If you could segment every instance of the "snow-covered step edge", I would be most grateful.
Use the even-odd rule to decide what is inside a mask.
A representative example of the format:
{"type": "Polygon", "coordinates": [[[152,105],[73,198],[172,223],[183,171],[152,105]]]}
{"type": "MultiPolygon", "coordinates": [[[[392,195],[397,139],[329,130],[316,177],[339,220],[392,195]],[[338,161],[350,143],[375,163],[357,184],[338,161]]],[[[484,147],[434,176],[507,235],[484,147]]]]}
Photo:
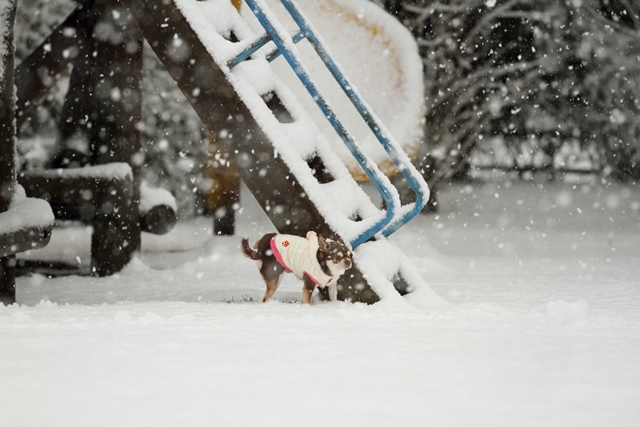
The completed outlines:
{"type": "Polygon", "coordinates": [[[286,85],[267,66],[264,77],[273,79],[271,86],[262,85],[262,89],[269,88],[278,95],[283,104],[294,118],[295,123],[283,124],[278,121],[262,99],[254,84],[249,84],[246,79],[246,69],[256,67],[261,62],[268,64],[265,59],[257,58],[246,64],[239,64],[230,74],[230,80],[262,129],[269,137],[277,153],[287,165],[299,183],[330,226],[346,240],[353,240],[371,225],[383,218],[385,213],[376,208],[351,175],[339,158],[335,155],[315,124],[304,111],[286,85]],[[306,161],[314,155],[319,156],[328,171],[341,186],[339,193],[324,190],[337,186],[327,186],[318,182],[306,161]],[[351,219],[356,213],[365,220],[357,223],[351,219]]]}
{"type": "Polygon", "coordinates": [[[46,228],[52,226],[55,219],[51,207],[45,200],[27,197],[24,189],[21,185],[16,184],[14,194],[8,210],[4,212],[0,213],[0,234],[15,232],[27,228],[46,228]]]}
{"type": "MultiPolygon", "coordinates": [[[[297,46],[291,38],[291,34],[277,18],[275,14],[270,10],[268,4],[263,0],[254,0],[258,6],[262,9],[263,14],[269,19],[272,26],[285,45],[289,52],[296,60],[303,72],[310,76],[311,74],[307,67],[297,46]]],[[[365,162],[369,164],[371,171],[375,174],[377,179],[389,192],[394,204],[397,206],[401,205],[399,196],[397,190],[391,183],[387,176],[381,171],[371,157],[365,152],[357,141],[353,141],[360,148],[360,157],[364,158],[365,162]]],[[[323,159],[333,158],[337,160],[336,165],[342,173],[351,176],[351,174],[341,159],[321,133],[315,122],[309,116],[309,121],[313,123],[318,136],[317,143],[318,147],[322,146],[326,147],[325,157],[323,159]]],[[[291,94],[292,105],[298,111],[308,116],[303,105],[298,100],[292,90],[287,86],[283,84],[282,89],[291,94]]],[[[273,79],[278,82],[282,82],[281,78],[271,69],[273,79]]],[[[396,214],[392,222],[400,218],[400,215],[396,214]]],[[[365,230],[360,223],[359,225],[363,232],[365,230]]],[[[352,87],[352,90],[356,91],[356,87],[352,87]]],[[[332,133],[337,140],[338,136],[332,133]]],[[[314,104],[312,108],[318,108],[314,104]]],[[[358,186],[353,187],[361,190],[358,186]]]]}
{"type": "Polygon", "coordinates": [[[405,307],[410,304],[422,310],[427,310],[447,306],[448,302],[436,294],[422,277],[409,258],[389,239],[382,238],[377,240],[364,243],[354,250],[354,260],[358,266],[367,282],[379,297],[382,304],[401,307],[405,307]],[[409,286],[410,293],[404,296],[399,295],[392,282],[397,276],[401,276],[409,286]]]}
{"type": "Polygon", "coordinates": [[[174,212],[178,212],[177,203],[175,198],[171,192],[163,188],[150,187],[146,181],[142,181],[140,185],[140,199],[138,209],[141,214],[144,214],[148,212],[154,207],[164,205],[170,207],[174,212]]]}
{"type": "MultiPolygon", "coordinates": [[[[411,157],[416,153],[424,134],[423,113],[425,109],[424,85],[421,59],[416,41],[408,29],[394,17],[370,0],[295,0],[313,27],[318,29],[319,37],[345,70],[347,75],[363,93],[364,99],[373,109],[403,148],[411,157]],[[382,92],[393,92],[393,98],[379,97],[382,92]],[[374,71],[363,76],[364,70],[374,71]]],[[[331,77],[312,47],[305,42],[296,45],[339,115],[349,122],[349,128],[361,145],[387,175],[395,173],[396,167],[355,109],[350,106],[338,85],[330,81],[331,77]]],[[[311,110],[312,99],[301,97],[302,103],[308,110],[337,153],[357,180],[366,180],[364,173],[344,146],[331,138],[332,132],[330,125],[319,120],[321,113],[311,110]]],[[[295,30],[297,27],[279,0],[265,0],[269,7],[289,30],[295,30]]],[[[291,78],[292,72],[284,63],[275,61],[274,70],[286,81],[291,78]]],[[[242,7],[241,14],[255,31],[261,26],[248,8],[242,7]]],[[[299,95],[306,92],[302,85],[295,85],[292,90],[299,95]]]]}
{"type": "MultiPolygon", "coordinates": [[[[427,184],[421,179],[421,175],[416,169],[395,137],[361,94],[354,82],[350,80],[349,88],[359,99],[374,120],[376,126],[386,142],[396,152],[395,156],[400,162],[399,168],[401,172],[407,170],[420,181],[421,187],[426,199],[428,199],[429,190],[427,184]]],[[[422,121],[424,106],[424,99],[420,94],[422,90],[422,62],[417,52],[417,45],[412,59],[417,60],[417,64],[410,65],[410,61],[404,61],[403,65],[411,69],[414,73],[408,73],[414,77],[411,81],[412,86],[404,87],[411,90],[415,104],[417,123],[413,123],[417,129],[423,127],[418,124],[422,121]]],[[[361,7],[377,9],[377,24],[383,28],[382,23],[386,21],[379,19],[386,14],[387,22],[393,22],[404,30],[402,33],[410,38],[404,40],[411,46],[415,46],[415,42],[406,29],[393,18],[389,16],[377,6],[365,1],[361,1],[362,4],[351,4],[350,8],[356,7],[364,17],[364,11],[361,7]]],[[[367,153],[369,163],[375,165],[384,158],[387,162],[394,163],[374,133],[367,130],[365,138],[375,142],[369,145],[367,152],[374,151],[379,151],[382,157],[377,156],[378,160],[376,163],[367,153]]],[[[321,34],[314,28],[313,23],[305,17],[307,23],[327,52],[331,57],[335,58],[321,34]]],[[[306,67],[302,55],[294,41],[289,41],[292,52],[305,69],[306,67]]],[[[283,39],[290,39],[290,32],[286,30],[284,26],[278,22],[274,26],[283,39]]],[[[394,188],[386,179],[386,175],[376,166],[377,177],[388,186],[394,188]]],[[[335,65],[343,76],[349,81],[348,74],[336,60],[335,65]]],[[[263,4],[267,8],[267,0],[253,0],[263,4]]],[[[363,141],[359,141],[358,145],[364,150],[363,141]]],[[[400,207],[399,198],[396,202],[400,207]]],[[[362,123],[361,119],[355,121],[362,123]]],[[[376,15],[374,12],[370,18],[376,15]]],[[[413,135],[415,140],[417,135],[413,135]]]]}
{"type": "Polygon", "coordinates": [[[87,166],[75,168],[46,169],[28,172],[44,178],[78,178],[101,179],[133,179],[133,173],[131,167],[128,163],[120,162],[114,162],[108,164],[87,166]]]}

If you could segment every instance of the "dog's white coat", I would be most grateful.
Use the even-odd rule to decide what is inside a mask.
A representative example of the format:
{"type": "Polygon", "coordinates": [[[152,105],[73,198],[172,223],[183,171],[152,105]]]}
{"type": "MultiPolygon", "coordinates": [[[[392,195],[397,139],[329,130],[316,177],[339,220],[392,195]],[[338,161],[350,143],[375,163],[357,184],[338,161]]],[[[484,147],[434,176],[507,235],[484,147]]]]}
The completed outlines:
{"type": "Polygon", "coordinates": [[[323,287],[333,282],[336,278],[328,275],[323,271],[317,259],[316,255],[319,248],[318,238],[315,233],[308,233],[306,239],[295,235],[279,234],[272,239],[272,249],[279,262],[287,269],[301,279],[306,275],[318,286],[323,287]]]}

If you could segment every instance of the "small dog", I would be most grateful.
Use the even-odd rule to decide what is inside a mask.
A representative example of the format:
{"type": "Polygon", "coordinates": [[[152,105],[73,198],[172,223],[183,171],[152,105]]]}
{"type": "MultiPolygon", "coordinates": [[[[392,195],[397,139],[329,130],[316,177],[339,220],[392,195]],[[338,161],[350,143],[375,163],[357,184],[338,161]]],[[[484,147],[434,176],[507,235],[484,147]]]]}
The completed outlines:
{"type": "Polygon", "coordinates": [[[267,288],[262,302],[268,301],[276,291],[285,272],[292,272],[303,281],[303,303],[310,304],[312,294],[316,286],[323,287],[328,285],[330,301],[337,301],[337,278],[352,266],[352,254],[342,239],[338,235],[336,240],[324,239],[322,235],[309,231],[305,238],[292,235],[270,233],[265,235],[254,244],[255,251],[249,247],[249,242],[246,237],[241,240],[242,251],[249,258],[256,261],[267,288]]]}

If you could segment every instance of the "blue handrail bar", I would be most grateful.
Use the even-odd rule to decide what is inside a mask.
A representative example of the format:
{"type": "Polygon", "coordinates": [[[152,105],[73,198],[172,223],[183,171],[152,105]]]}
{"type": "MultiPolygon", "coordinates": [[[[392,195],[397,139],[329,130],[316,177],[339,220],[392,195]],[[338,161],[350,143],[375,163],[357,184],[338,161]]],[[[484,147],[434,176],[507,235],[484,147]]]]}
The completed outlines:
{"type": "Polygon", "coordinates": [[[426,183],[407,158],[403,157],[389,138],[389,132],[361,98],[325,48],[304,16],[291,0],[281,0],[283,4],[300,29],[291,39],[294,44],[305,38],[310,42],[319,56],[368,126],[414,191],[417,199],[413,207],[399,218],[394,220],[397,205],[392,192],[383,181],[387,180],[364,153],[342,124],[299,61],[296,54],[286,47],[286,41],[278,32],[260,6],[253,0],[245,0],[267,33],[254,42],[246,49],[229,62],[230,67],[237,65],[272,40],[277,47],[265,57],[270,61],[282,54],[321,110],[376,188],[386,203],[387,209],[385,217],[370,227],[350,243],[355,248],[380,232],[386,237],[413,218],[421,211],[428,199],[428,188],[426,183]]]}
{"type": "MultiPolygon", "coordinates": [[[[258,38],[232,59],[228,63],[229,68],[231,69],[250,57],[252,55],[263,47],[272,40],[270,33],[266,33],[258,38]]],[[[276,48],[265,56],[270,63],[281,54],[279,49],[276,48]]],[[[305,38],[306,36],[301,30],[292,37],[293,42],[297,43],[305,38]]]]}
{"type": "Polygon", "coordinates": [[[267,44],[271,39],[270,35],[267,33],[257,39],[241,52],[234,58],[228,62],[229,69],[231,69],[250,57],[253,54],[267,44]]]}
{"type": "Polygon", "coordinates": [[[417,215],[424,207],[428,200],[428,192],[425,198],[425,191],[428,191],[428,186],[422,177],[412,166],[406,157],[401,156],[396,147],[390,142],[389,133],[381,122],[372,112],[359,95],[335,62],[295,3],[290,0],[280,0],[305,36],[333,76],[385,150],[416,195],[416,201],[413,208],[383,231],[383,236],[388,236],[417,215]]]}
{"type": "MultiPolygon", "coordinates": [[[[274,50],[265,56],[268,61],[271,62],[281,55],[281,51],[276,47],[274,50]]],[[[307,35],[302,31],[298,31],[292,38],[293,43],[296,44],[300,41],[304,39],[307,35]]]]}
{"type": "Polygon", "coordinates": [[[257,6],[254,0],[245,0],[283,56],[287,61],[314,100],[333,127],[376,188],[387,205],[387,211],[384,217],[366,230],[351,243],[353,249],[373,237],[394,219],[396,208],[396,202],[390,189],[383,185],[379,176],[380,172],[372,167],[372,163],[360,148],[341,122],[308,74],[296,56],[286,46],[285,41],[276,30],[261,8],[257,6]]]}

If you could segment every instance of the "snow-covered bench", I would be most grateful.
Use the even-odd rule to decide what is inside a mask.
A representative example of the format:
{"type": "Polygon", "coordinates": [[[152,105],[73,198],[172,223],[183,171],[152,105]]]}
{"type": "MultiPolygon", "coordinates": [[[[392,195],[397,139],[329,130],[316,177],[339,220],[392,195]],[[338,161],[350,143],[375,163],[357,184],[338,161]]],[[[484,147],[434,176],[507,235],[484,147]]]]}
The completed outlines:
{"type": "Polygon", "coordinates": [[[143,181],[140,186],[140,199],[138,207],[139,215],[139,222],[142,231],[160,235],[169,232],[174,226],[177,220],[177,205],[174,196],[167,190],[160,188],[153,188],[143,181]]]}
{"type": "Polygon", "coordinates": [[[16,186],[12,199],[7,211],[0,213],[0,303],[10,303],[15,302],[15,254],[29,250],[45,247],[49,241],[54,218],[51,208],[46,201],[32,198],[27,198],[22,187],[16,186]]]}
{"type": "Polygon", "coordinates": [[[26,197],[24,189],[18,185],[7,211],[0,213],[0,257],[22,252],[44,246],[49,240],[51,230],[54,220],[52,211],[47,201],[26,197]]]}
{"type": "Polygon", "coordinates": [[[139,217],[134,199],[134,183],[131,167],[125,163],[111,163],[111,164],[78,168],[41,170],[25,172],[20,175],[19,180],[29,196],[44,199],[50,203],[56,218],[62,220],[75,220],[94,226],[91,242],[91,273],[100,276],[106,276],[121,270],[129,261],[139,246],[140,233],[138,223],[139,217]]]}
{"type": "Polygon", "coordinates": [[[133,253],[139,248],[140,230],[160,234],[168,232],[174,225],[177,217],[175,199],[167,190],[152,189],[145,185],[140,188],[141,200],[137,207],[135,203],[134,182],[131,167],[125,163],[112,163],[107,165],[89,166],[81,168],[57,169],[30,171],[20,174],[19,180],[29,196],[48,200],[57,219],[79,221],[94,226],[91,242],[91,273],[101,276],[107,276],[121,270],[129,261],[133,253]]]}

